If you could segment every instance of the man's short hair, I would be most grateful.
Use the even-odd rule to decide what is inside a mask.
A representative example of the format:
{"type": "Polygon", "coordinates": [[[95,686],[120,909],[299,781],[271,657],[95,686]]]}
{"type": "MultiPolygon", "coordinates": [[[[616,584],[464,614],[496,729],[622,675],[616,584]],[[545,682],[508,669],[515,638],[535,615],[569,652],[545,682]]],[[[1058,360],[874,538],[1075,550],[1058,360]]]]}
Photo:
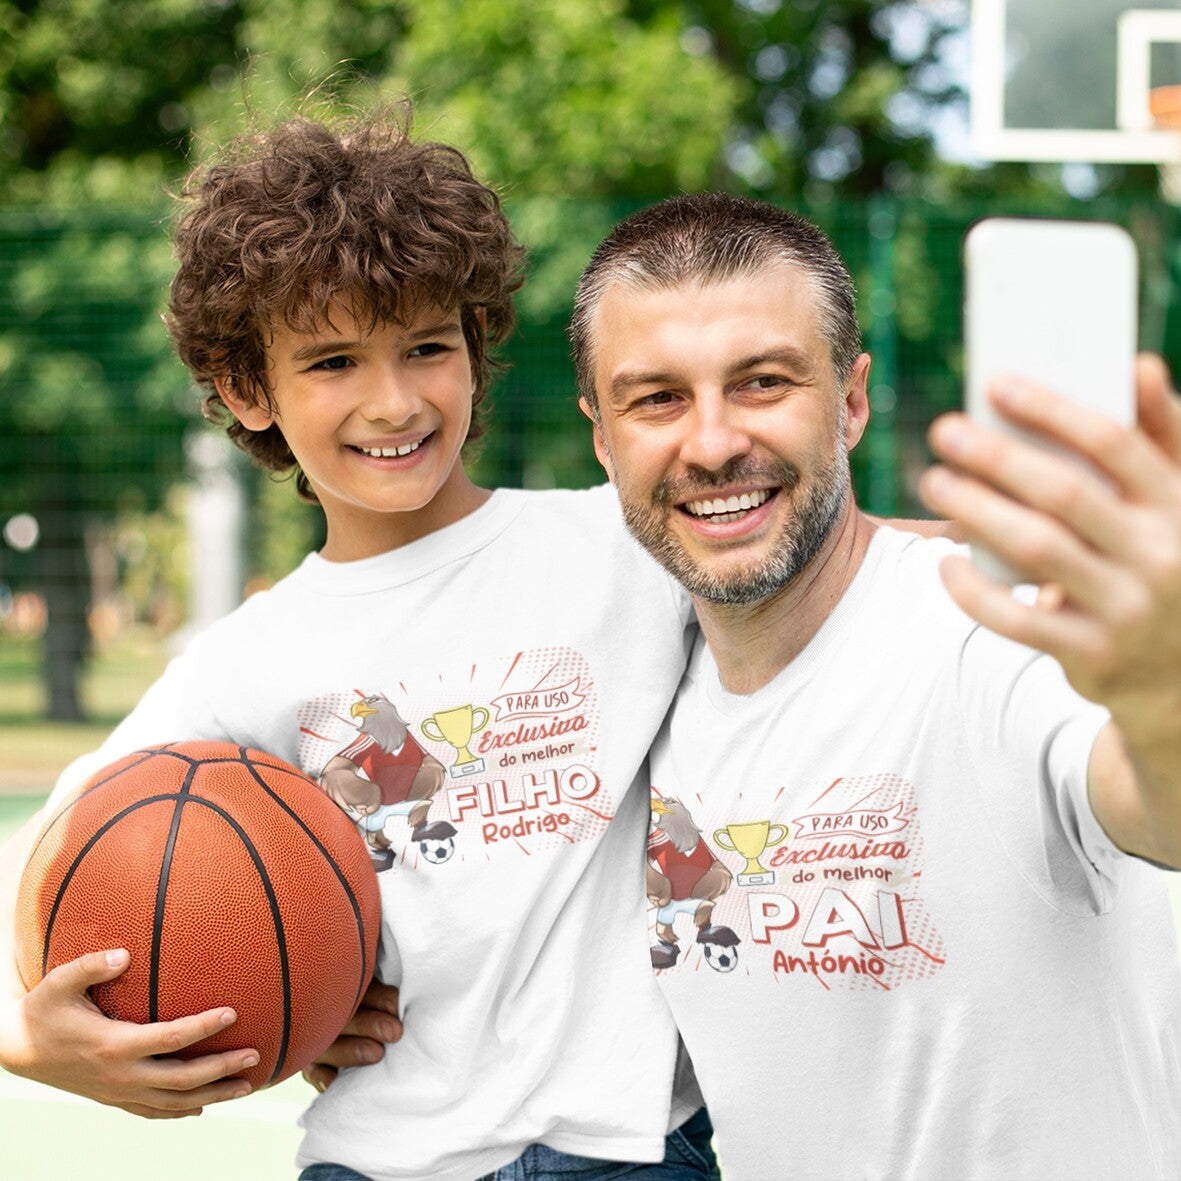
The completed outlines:
{"type": "Polygon", "coordinates": [[[769,203],[720,193],[703,193],[669,198],[626,217],[598,247],[587,266],[578,285],[569,332],[579,392],[597,414],[598,408],[593,372],[594,352],[591,324],[605,289],[617,282],[643,288],[669,288],[693,282],[706,283],[759,272],[775,262],[798,266],[812,281],[816,293],[818,329],[829,346],[834,372],[839,381],[846,381],[863,346],[856,316],[854,286],[847,268],[829,239],[812,222],[769,203]]]}
{"type": "MultiPolygon", "coordinates": [[[[522,282],[523,249],[515,240],[496,193],[477,179],[462,152],[440,143],[411,141],[409,103],[335,125],[299,117],[238,137],[214,159],[193,171],[181,191],[173,238],[178,263],[165,321],[177,352],[198,383],[206,388],[205,415],[224,424],[231,438],[265,468],[283,471],[297,466],[278,426],[252,433],[230,418],[212,386],[216,377],[227,377],[245,399],[270,408],[265,352],[270,328],[281,324],[300,332],[324,327],[333,304],[343,300],[360,323],[405,322],[427,304],[458,311],[471,359],[475,386],[469,442],[484,432],[478,410],[495,366],[488,351],[509,336],[515,321],[512,295],[522,282]]],[[[302,472],[297,472],[297,485],[304,498],[315,499],[302,472]]]]}

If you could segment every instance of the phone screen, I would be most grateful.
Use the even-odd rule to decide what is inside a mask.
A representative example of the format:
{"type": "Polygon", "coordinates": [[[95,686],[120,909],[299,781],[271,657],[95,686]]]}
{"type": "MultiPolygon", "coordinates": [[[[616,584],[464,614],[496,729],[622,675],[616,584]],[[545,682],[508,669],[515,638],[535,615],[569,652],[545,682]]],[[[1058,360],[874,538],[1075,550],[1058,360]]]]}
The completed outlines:
{"type": "MultiPolygon", "coordinates": [[[[987,387],[994,378],[1008,375],[1022,377],[1128,425],[1135,417],[1135,361],[1138,327],[1138,268],[1134,242],[1122,227],[1106,223],[1024,218],[982,220],[969,231],[964,247],[965,281],[966,409],[970,416],[993,429],[1021,435],[1038,446],[1049,447],[1044,441],[1025,435],[996,415],[987,399],[987,387]]],[[[973,559],[987,574],[1013,582],[1015,574],[987,552],[973,546],[973,559]]]]}

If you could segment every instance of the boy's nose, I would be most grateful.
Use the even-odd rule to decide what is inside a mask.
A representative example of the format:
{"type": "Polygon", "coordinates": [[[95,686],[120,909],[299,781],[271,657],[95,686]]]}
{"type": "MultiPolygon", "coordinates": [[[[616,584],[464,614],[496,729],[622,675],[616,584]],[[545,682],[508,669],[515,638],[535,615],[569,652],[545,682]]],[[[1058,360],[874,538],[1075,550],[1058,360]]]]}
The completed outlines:
{"type": "Polygon", "coordinates": [[[407,379],[405,375],[396,373],[392,368],[386,367],[376,371],[367,387],[360,409],[364,417],[371,422],[383,422],[392,426],[400,426],[410,421],[422,408],[422,400],[417,391],[415,384],[407,379]]]}

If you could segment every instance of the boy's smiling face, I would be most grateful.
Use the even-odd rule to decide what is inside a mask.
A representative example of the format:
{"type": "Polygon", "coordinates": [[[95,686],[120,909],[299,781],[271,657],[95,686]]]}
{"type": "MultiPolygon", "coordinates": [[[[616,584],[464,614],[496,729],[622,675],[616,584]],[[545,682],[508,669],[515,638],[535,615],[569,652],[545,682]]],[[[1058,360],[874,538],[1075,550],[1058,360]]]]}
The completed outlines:
{"type": "Polygon", "coordinates": [[[331,561],[346,561],[371,556],[420,538],[461,518],[482,503],[487,494],[470,483],[459,457],[471,421],[474,375],[458,312],[423,305],[406,323],[358,321],[345,303],[334,304],[330,321],[307,333],[276,325],[267,346],[267,379],[273,410],[244,402],[226,382],[218,381],[219,394],[243,425],[256,432],[277,424],[318,498],[327,519],[327,539],[322,555],[331,561]]]}

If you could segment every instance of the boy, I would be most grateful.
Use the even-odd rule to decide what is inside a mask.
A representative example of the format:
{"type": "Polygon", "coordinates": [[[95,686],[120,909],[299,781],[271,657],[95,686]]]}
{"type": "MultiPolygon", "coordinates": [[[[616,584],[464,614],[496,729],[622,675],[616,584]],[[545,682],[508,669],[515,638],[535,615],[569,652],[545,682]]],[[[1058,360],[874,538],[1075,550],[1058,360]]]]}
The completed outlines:
{"type": "MultiPolygon", "coordinates": [[[[683,669],[688,605],[626,535],[613,491],[530,493],[476,488],[459,460],[465,443],[476,437],[493,348],[509,333],[522,256],[496,199],[453,148],[412,143],[403,127],[379,119],[341,132],[299,119],[241,142],[187,185],[167,324],[180,357],[207,392],[207,414],[231,416],[228,433],[267,469],[294,472],[298,489],[324,509],[327,542],[291,575],[198,637],[96,754],[66,773],[59,792],[124,751],[179,738],[227,740],[267,750],[304,768],[358,821],[379,872],[384,912],[378,978],[399,988],[406,1033],[375,1065],[344,1071],[303,1117],[305,1178],[506,1177],[573,1167],[583,1176],[714,1177],[708,1121],[688,1087],[673,1094],[677,1036],[648,968],[638,881],[648,815],[643,761],[683,669]]],[[[15,981],[0,1032],[0,1062],[13,1071],[147,1115],[181,1114],[245,1092],[229,1075],[249,1062],[250,1048],[180,1063],[165,1055],[234,1020],[228,1009],[143,1028],[105,1020],[86,1001],[85,988],[125,970],[127,952],[98,949],[25,993],[15,981]]]]}

